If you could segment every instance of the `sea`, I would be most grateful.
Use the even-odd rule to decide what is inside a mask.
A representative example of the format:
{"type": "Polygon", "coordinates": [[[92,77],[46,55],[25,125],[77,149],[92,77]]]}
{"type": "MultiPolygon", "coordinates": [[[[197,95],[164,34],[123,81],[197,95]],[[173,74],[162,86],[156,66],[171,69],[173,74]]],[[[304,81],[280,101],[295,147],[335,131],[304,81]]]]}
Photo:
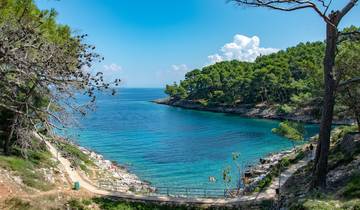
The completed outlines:
{"type": "MultiPolygon", "coordinates": [[[[230,184],[235,186],[238,182],[240,174],[250,165],[258,163],[259,159],[272,153],[290,149],[304,142],[296,142],[272,133],[272,128],[278,127],[279,121],[275,120],[262,119],[242,117],[234,114],[217,113],[185,109],[157,104],[150,101],[166,97],[163,89],[136,88],[132,89],[118,89],[115,96],[107,93],[97,94],[96,109],[78,120],[79,126],[71,132],[78,144],[102,154],[106,159],[114,161],[123,166],[143,180],[150,182],[154,187],[170,187],[220,189],[230,186],[224,179],[224,171],[231,171],[228,175],[231,179],[230,184]]],[[[318,125],[305,125],[306,131],[306,139],[318,133],[318,125]]]]}

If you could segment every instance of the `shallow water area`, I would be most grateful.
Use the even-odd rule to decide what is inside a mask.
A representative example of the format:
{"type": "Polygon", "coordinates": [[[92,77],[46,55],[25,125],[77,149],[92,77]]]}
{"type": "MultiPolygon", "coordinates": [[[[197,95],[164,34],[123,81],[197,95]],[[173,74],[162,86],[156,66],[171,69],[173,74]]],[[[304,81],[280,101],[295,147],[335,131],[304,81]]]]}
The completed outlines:
{"type": "MultiPolygon", "coordinates": [[[[274,152],[291,149],[295,143],[285,138],[272,134],[271,129],[278,126],[279,121],[271,120],[246,118],[228,114],[206,112],[184,109],[156,104],[149,101],[166,97],[162,89],[119,89],[117,95],[102,94],[97,97],[97,110],[79,121],[82,128],[76,130],[78,143],[103,155],[106,159],[114,160],[128,168],[142,179],[148,181],[155,186],[214,188],[225,188],[222,178],[223,170],[230,165],[235,172],[236,167],[232,159],[232,153],[240,153],[238,162],[242,163],[253,164],[258,162],[260,158],[274,152]],[[210,182],[208,177],[215,177],[216,182],[210,182]]],[[[307,138],[317,132],[317,125],[307,125],[307,138]]],[[[233,174],[234,180],[237,174],[233,174]]]]}

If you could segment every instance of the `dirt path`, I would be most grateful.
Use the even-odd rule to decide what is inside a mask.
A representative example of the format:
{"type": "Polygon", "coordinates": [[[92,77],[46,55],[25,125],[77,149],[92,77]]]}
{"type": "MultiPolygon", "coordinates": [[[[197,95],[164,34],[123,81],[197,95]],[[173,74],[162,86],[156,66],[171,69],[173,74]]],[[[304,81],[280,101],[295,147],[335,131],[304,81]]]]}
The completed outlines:
{"type": "MultiPolygon", "coordinates": [[[[57,149],[47,141],[45,140],[48,147],[53,156],[57,158],[73,183],[78,182],[80,183],[80,187],[88,191],[101,196],[109,196],[116,197],[124,199],[144,201],[163,202],[186,204],[193,203],[197,204],[218,205],[229,205],[250,204],[258,201],[272,199],[276,199],[276,189],[279,188],[279,177],[274,178],[268,189],[263,192],[258,193],[253,195],[243,196],[235,198],[220,198],[216,199],[208,198],[183,198],[164,196],[146,195],[142,195],[136,194],[129,192],[125,193],[117,192],[112,192],[100,189],[96,186],[90,183],[80,176],[78,172],[71,167],[71,163],[65,158],[61,157],[58,153],[57,149]]],[[[303,160],[291,166],[285,171],[281,174],[280,181],[280,186],[282,186],[294,172],[301,167],[305,166],[309,160],[303,160]]]]}
{"type": "Polygon", "coordinates": [[[53,146],[47,141],[45,141],[52,155],[57,158],[57,159],[60,163],[68,175],[72,182],[72,183],[79,182],[81,187],[86,189],[87,190],[96,194],[105,195],[109,195],[109,192],[104,190],[102,190],[90,183],[81,177],[77,171],[71,167],[71,165],[70,161],[60,155],[59,154],[56,148],[53,146]]]}

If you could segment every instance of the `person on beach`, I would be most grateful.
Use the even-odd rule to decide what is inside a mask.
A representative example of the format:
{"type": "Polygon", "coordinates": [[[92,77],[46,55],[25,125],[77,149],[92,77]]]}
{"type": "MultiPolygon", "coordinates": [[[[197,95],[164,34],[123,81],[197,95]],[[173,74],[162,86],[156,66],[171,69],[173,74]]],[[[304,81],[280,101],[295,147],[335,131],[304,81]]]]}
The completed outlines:
{"type": "Polygon", "coordinates": [[[314,155],[314,151],[313,153],[314,149],[314,147],[312,143],[311,143],[309,147],[310,153],[310,158],[313,159],[314,155]]]}
{"type": "Polygon", "coordinates": [[[313,151],[314,148],[312,144],[311,143],[309,147],[310,151],[313,151]]]}

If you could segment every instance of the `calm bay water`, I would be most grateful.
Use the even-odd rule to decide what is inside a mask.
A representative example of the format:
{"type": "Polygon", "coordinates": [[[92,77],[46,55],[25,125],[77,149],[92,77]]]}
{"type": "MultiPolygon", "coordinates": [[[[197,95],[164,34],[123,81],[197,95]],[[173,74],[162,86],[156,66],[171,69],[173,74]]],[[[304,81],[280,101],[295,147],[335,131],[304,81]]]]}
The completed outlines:
{"type": "MultiPolygon", "coordinates": [[[[240,153],[239,162],[255,163],[267,154],[291,148],[294,144],[290,140],[278,136],[271,133],[271,129],[278,125],[279,121],[245,118],[233,115],[189,110],[151,103],[150,100],[166,97],[162,89],[120,89],[116,96],[102,95],[98,96],[96,110],[80,121],[82,128],[76,131],[78,143],[81,145],[101,153],[106,159],[113,160],[127,167],[141,178],[150,182],[155,186],[199,187],[214,188],[223,188],[222,173],[227,166],[231,166],[235,169],[232,159],[232,152],[240,153]],[[217,181],[213,183],[208,182],[210,176],[216,177],[217,181]]],[[[317,126],[307,126],[308,136],[317,133],[317,126]]]]}

